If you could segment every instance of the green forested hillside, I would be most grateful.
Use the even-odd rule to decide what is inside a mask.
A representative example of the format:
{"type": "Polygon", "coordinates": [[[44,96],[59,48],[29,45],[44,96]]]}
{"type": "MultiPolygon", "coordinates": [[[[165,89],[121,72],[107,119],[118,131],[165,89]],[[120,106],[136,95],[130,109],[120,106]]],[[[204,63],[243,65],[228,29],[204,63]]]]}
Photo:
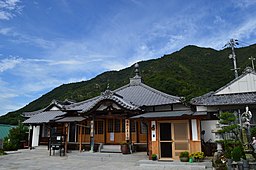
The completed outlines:
{"type": "MultiPolygon", "coordinates": [[[[157,59],[154,59],[140,62],[140,73],[143,79],[144,83],[154,88],[172,95],[183,96],[188,100],[192,98],[217,89],[224,85],[234,78],[234,73],[229,69],[233,69],[233,61],[227,57],[231,52],[230,48],[219,51],[208,48],[202,48],[194,46],[186,46],[181,50],[157,59]]],[[[33,101],[26,106],[14,112],[11,112],[1,117],[0,118],[0,123],[5,123],[16,124],[18,119],[22,120],[20,114],[25,111],[34,111],[45,107],[54,99],[62,100],[69,99],[77,101],[81,101],[98,95],[106,89],[108,82],[111,90],[113,90],[126,84],[129,83],[129,78],[134,76],[134,67],[129,67],[119,71],[109,71],[101,74],[90,80],[62,85],[56,88],[34,101],[33,101]]],[[[251,66],[251,62],[247,59],[251,56],[255,56],[256,52],[256,45],[252,45],[250,46],[236,49],[237,63],[240,68],[239,73],[240,74],[246,66],[251,66]]]]}

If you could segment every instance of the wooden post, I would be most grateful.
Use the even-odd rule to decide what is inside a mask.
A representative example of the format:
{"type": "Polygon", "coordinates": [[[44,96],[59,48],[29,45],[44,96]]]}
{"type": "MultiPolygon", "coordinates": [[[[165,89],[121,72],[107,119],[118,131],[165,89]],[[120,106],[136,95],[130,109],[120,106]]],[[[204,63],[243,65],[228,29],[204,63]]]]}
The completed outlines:
{"type": "Polygon", "coordinates": [[[65,153],[67,153],[68,139],[68,130],[69,124],[67,123],[65,123],[65,153]]]}
{"type": "Polygon", "coordinates": [[[81,153],[82,149],[82,126],[79,126],[79,150],[81,153]]]}

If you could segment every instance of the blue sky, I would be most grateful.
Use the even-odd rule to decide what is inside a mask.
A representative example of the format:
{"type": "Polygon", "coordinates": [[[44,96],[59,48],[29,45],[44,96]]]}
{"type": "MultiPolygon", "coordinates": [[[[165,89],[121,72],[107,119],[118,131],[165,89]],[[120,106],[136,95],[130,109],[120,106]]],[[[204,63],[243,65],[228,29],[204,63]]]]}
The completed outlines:
{"type": "Polygon", "coordinates": [[[160,57],[178,50],[187,45],[195,45],[203,47],[209,47],[220,50],[232,38],[238,39],[241,47],[256,43],[256,0],[182,0],[55,0],[0,0],[0,115],[20,108],[62,84],[84,80],[89,80],[98,74],[108,70],[119,70],[133,64],[138,61],[151,59],[160,57]]]}

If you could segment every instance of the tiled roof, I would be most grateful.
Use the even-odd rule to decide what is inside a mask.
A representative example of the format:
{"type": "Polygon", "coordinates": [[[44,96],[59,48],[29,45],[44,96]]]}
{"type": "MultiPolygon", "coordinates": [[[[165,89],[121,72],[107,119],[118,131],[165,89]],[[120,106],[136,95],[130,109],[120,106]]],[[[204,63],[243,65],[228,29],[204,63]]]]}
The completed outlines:
{"type": "Polygon", "coordinates": [[[151,106],[164,105],[168,104],[181,103],[180,99],[182,98],[174,96],[173,96],[159,91],[146,85],[142,83],[139,83],[134,85],[130,84],[129,84],[118,89],[114,91],[116,93],[122,96],[124,100],[127,100],[132,102],[132,104],[139,106],[151,106]]]}
{"type": "Polygon", "coordinates": [[[256,92],[248,93],[241,93],[231,94],[219,95],[215,95],[215,92],[211,92],[202,96],[194,98],[191,100],[191,104],[198,105],[212,106],[223,105],[233,105],[250,104],[255,104],[256,102],[256,92]]]}
{"type": "Polygon", "coordinates": [[[76,103],[72,101],[71,101],[67,99],[66,99],[63,101],[59,101],[54,99],[48,106],[42,109],[36,111],[28,112],[24,112],[22,113],[24,117],[28,117],[28,118],[34,115],[41,113],[45,111],[49,111],[49,110],[52,106],[56,106],[57,107],[61,110],[62,109],[66,106],[72,104],[76,103]]]}
{"type": "Polygon", "coordinates": [[[86,119],[86,118],[79,116],[67,116],[69,117],[65,117],[58,119],[56,119],[55,122],[61,122],[59,123],[68,122],[80,122],[86,119]]]}
{"type": "Polygon", "coordinates": [[[121,106],[126,109],[131,110],[138,110],[143,106],[155,106],[171,104],[177,103],[181,103],[180,99],[182,98],[174,96],[173,96],[159,91],[148,86],[142,83],[131,83],[127,85],[113,91],[112,94],[103,94],[94,98],[71,105],[66,107],[67,110],[77,110],[82,112],[86,112],[93,108],[98,103],[104,100],[110,100],[114,101],[121,106]]]}
{"type": "Polygon", "coordinates": [[[174,117],[178,117],[188,115],[193,115],[191,114],[195,113],[189,110],[185,111],[175,111],[159,112],[151,112],[139,115],[138,115],[131,117],[132,119],[141,118],[163,118],[174,117]]]}
{"type": "Polygon", "coordinates": [[[38,114],[34,115],[28,119],[23,122],[23,123],[27,124],[31,124],[35,123],[33,124],[40,123],[47,123],[51,120],[55,119],[56,117],[61,116],[65,114],[66,114],[66,112],[60,111],[44,111],[46,112],[42,112],[38,114]]]}
{"type": "Polygon", "coordinates": [[[256,73],[250,68],[246,68],[242,75],[241,75],[230,82],[224,86],[214,92],[213,91],[198,97],[193,98],[190,102],[192,104],[197,105],[212,106],[231,105],[251,104],[255,104],[256,102],[256,92],[249,92],[224,94],[218,94],[218,93],[232,84],[237,81],[241,79],[249,73],[255,75],[256,73]]]}
{"type": "Polygon", "coordinates": [[[117,103],[117,104],[125,109],[132,110],[140,110],[139,107],[138,107],[134,105],[130,102],[123,100],[122,96],[120,96],[109,90],[106,90],[102,95],[79,103],[73,104],[75,105],[71,105],[65,108],[68,110],[78,110],[82,112],[86,112],[90,110],[94,107],[99,103],[102,101],[107,100],[111,100],[117,103]]]}

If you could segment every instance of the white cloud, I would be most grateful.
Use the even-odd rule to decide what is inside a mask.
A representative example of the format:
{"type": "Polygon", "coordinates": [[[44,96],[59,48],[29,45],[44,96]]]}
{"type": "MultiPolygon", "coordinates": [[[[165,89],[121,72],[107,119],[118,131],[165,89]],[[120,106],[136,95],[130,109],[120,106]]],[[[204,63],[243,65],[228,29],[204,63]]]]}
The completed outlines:
{"type": "Polygon", "coordinates": [[[23,7],[20,4],[21,1],[19,0],[0,0],[0,20],[9,20],[15,16],[16,16],[17,13],[21,13],[23,7]]]}
{"type": "Polygon", "coordinates": [[[236,7],[243,9],[245,9],[251,6],[256,4],[256,0],[232,0],[232,2],[235,6],[236,7]]]}
{"type": "Polygon", "coordinates": [[[9,69],[15,68],[14,67],[18,64],[22,62],[23,61],[19,58],[13,57],[9,58],[8,58],[0,60],[0,72],[3,72],[9,69]]]}

